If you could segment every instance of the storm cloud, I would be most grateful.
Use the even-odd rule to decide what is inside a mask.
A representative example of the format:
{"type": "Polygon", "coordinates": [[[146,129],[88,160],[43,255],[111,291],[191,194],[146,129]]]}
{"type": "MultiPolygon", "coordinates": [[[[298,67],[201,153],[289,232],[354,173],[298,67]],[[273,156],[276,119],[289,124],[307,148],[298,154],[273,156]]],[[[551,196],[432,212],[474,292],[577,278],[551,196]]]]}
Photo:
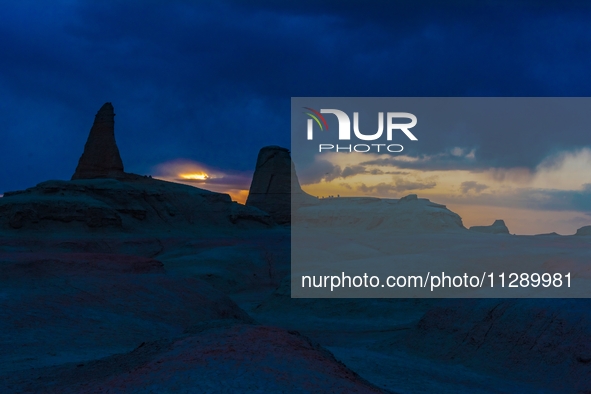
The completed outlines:
{"type": "Polygon", "coordinates": [[[460,187],[461,193],[465,194],[471,191],[474,191],[475,193],[479,193],[488,188],[488,186],[484,184],[479,183],[475,181],[466,181],[461,183],[460,187]]]}
{"type": "MultiPolygon", "coordinates": [[[[97,111],[104,102],[113,102],[116,114],[116,136],[126,170],[146,174],[156,165],[182,157],[225,170],[252,171],[258,151],[264,145],[290,146],[290,96],[591,96],[591,80],[587,77],[591,54],[591,33],[588,29],[589,5],[578,1],[569,7],[557,2],[522,1],[515,4],[424,1],[420,2],[246,1],[190,2],[184,1],[124,2],[64,1],[50,2],[7,2],[0,16],[0,42],[4,51],[0,61],[0,115],[4,121],[0,149],[0,191],[22,189],[47,179],[70,179],[97,111]]],[[[494,133],[459,130],[434,135],[410,156],[435,155],[445,148],[476,148],[477,162],[492,166],[533,168],[555,150],[589,145],[587,129],[541,136],[531,129],[514,136],[501,128],[494,133]]],[[[465,165],[452,159],[428,164],[436,167],[465,165]]]]}

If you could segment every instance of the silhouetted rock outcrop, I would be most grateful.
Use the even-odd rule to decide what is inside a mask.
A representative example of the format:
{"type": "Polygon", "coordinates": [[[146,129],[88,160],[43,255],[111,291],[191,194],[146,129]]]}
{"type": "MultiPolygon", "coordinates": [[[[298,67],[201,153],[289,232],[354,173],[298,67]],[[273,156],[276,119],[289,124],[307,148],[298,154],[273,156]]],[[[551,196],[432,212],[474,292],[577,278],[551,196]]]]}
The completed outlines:
{"type": "Polygon", "coordinates": [[[591,226],[585,226],[578,229],[577,230],[576,234],[573,235],[580,236],[591,236],[591,226]]]}
{"type": "Polygon", "coordinates": [[[504,222],[504,220],[495,220],[495,221],[492,225],[488,226],[473,226],[469,228],[469,230],[478,232],[496,234],[510,234],[508,229],[504,222]]]}
{"type": "Polygon", "coordinates": [[[114,130],[114,110],[112,104],[109,102],[103,105],[97,113],[82,155],[80,159],[72,180],[81,179],[106,178],[120,178],[125,176],[123,163],[117,146],[115,141],[114,130]]]}
{"type": "Polygon", "coordinates": [[[286,224],[291,222],[291,206],[292,200],[299,202],[315,201],[315,198],[307,194],[301,189],[290,154],[288,149],[277,146],[268,146],[262,148],[259,153],[254,174],[246,204],[248,206],[253,206],[269,213],[278,224],[286,224]]]}
{"type": "Polygon", "coordinates": [[[123,172],[123,164],[114,138],[114,113],[112,103],[105,103],[98,112],[75,173],[70,181],[48,181],[23,191],[7,192],[0,202],[0,229],[25,230],[93,231],[99,229],[111,231],[130,231],[184,229],[191,231],[208,228],[232,227],[237,224],[256,225],[272,225],[273,221],[267,212],[233,202],[229,195],[180,184],[158,180],[150,177],[123,172]]]}
{"type": "Polygon", "coordinates": [[[374,197],[351,197],[329,198],[317,200],[316,204],[306,204],[299,207],[292,216],[293,230],[297,226],[306,233],[315,228],[320,228],[324,231],[329,228],[337,228],[341,231],[349,231],[353,233],[371,231],[404,231],[405,233],[426,232],[461,231],[466,230],[459,215],[451,211],[444,205],[438,204],[423,198],[418,198],[416,194],[410,194],[398,200],[392,199],[382,199],[374,197]]]}
{"type": "Polygon", "coordinates": [[[268,213],[252,207],[247,207],[232,201],[229,195],[205,190],[181,184],[137,176],[125,180],[103,179],[64,181],[48,181],[23,191],[7,192],[0,202],[0,229],[30,229],[35,230],[86,231],[94,229],[103,229],[111,231],[158,231],[173,228],[190,231],[205,228],[213,229],[243,223],[270,225],[272,221],[268,213]]]}

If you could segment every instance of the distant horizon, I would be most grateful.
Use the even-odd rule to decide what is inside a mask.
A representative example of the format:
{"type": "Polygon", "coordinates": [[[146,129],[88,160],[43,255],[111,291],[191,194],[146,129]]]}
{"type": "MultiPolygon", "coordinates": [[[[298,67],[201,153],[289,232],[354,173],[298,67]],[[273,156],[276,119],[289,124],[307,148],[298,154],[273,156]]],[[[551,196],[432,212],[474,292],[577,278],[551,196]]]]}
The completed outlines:
{"type": "MultiPolygon", "coordinates": [[[[457,214],[461,217],[464,227],[468,228],[474,226],[491,226],[495,220],[504,220],[511,234],[518,235],[536,235],[554,233],[565,236],[574,235],[578,229],[591,224],[591,216],[586,224],[582,224],[577,227],[569,224],[556,225],[563,216],[577,216],[579,212],[572,212],[556,211],[546,216],[555,222],[546,223],[537,231],[530,229],[526,226],[520,226],[519,220],[524,220],[518,216],[523,214],[526,218],[537,211],[531,211],[501,207],[477,205],[464,205],[451,202],[447,202],[414,192],[395,197],[391,196],[387,197],[371,196],[362,194],[332,195],[336,198],[373,198],[397,200],[409,194],[415,194],[420,198],[428,199],[432,202],[444,205],[451,211],[457,214]]],[[[220,193],[228,194],[233,201],[244,205],[248,196],[249,189],[227,189],[223,186],[208,184],[204,182],[198,183],[171,178],[152,176],[156,179],[172,182],[220,193]]],[[[331,194],[318,195],[306,185],[302,185],[302,189],[307,193],[318,198],[327,198],[331,194]]],[[[62,179],[62,181],[69,181],[69,179],[62,179]]],[[[60,179],[48,179],[44,181],[60,179]]],[[[0,196],[3,199],[4,192],[0,196]]],[[[37,184],[26,187],[33,187],[37,184]]]]}
{"type": "MultiPolygon", "coordinates": [[[[520,214],[526,216],[534,215],[539,211],[516,209],[505,207],[500,207],[480,205],[464,205],[456,203],[445,203],[435,198],[430,198],[420,193],[412,192],[397,197],[381,197],[361,194],[339,195],[335,194],[332,198],[372,198],[398,200],[412,194],[416,194],[419,199],[426,199],[430,201],[444,206],[461,217],[463,225],[468,229],[473,226],[489,226],[493,224],[495,220],[503,220],[507,226],[511,234],[528,236],[535,235],[541,235],[553,233],[564,236],[574,235],[579,228],[591,225],[591,217],[589,217],[587,224],[582,224],[579,226],[568,224],[555,225],[555,223],[547,223],[540,227],[540,231],[536,231],[526,226],[520,225],[519,220],[524,218],[519,218],[520,214]]],[[[561,216],[565,217],[572,216],[577,217],[581,213],[574,211],[552,211],[548,216],[549,219],[559,220],[561,216]]],[[[321,198],[329,198],[329,195],[315,195],[311,193],[309,188],[303,185],[302,189],[307,193],[315,197],[321,198]]]]}

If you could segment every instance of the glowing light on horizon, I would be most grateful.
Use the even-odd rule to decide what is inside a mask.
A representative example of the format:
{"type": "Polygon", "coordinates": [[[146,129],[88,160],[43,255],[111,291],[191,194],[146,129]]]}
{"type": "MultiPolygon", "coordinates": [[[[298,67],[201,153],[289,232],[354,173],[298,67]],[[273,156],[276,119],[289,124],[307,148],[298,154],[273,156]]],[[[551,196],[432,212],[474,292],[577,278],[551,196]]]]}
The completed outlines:
{"type": "Polygon", "coordinates": [[[204,181],[210,178],[211,177],[207,174],[203,172],[200,172],[196,173],[189,173],[179,174],[180,179],[191,180],[199,180],[204,181]]]}
{"type": "Polygon", "coordinates": [[[211,168],[201,163],[185,159],[178,159],[162,163],[154,167],[154,178],[176,183],[179,183],[218,193],[224,193],[229,195],[233,201],[243,204],[245,204],[249,191],[250,177],[241,173],[233,172],[227,172],[211,168]]]}

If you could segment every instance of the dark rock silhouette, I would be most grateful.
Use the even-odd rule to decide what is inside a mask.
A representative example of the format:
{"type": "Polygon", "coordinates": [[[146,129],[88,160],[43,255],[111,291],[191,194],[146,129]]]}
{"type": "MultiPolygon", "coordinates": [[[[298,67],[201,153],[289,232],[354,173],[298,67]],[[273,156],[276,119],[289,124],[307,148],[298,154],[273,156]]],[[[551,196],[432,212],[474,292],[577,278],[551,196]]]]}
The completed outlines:
{"type": "Polygon", "coordinates": [[[247,207],[232,201],[229,195],[180,184],[154,179],[150,177],[124,172],[123,165],[114,137],[114,115],[112,103],[105,103],[98,112],[78,165],[71,181],[46,181],[24,191],[6,192],[0,203],[0,229],[44,231],[85,232],[97,230],[135,232],[169,229],[182,229],[186,231],[197,231],[204,228],[271,226],[273,221],[269,214],[253,207],[247,207]]]}
{"type": "Polygon", "coordinates": [[[505,224],[504,220],[495,220],[495,221],[492,225],[488,226],[473,226],[469,228],[469,230],[478,232],[496,234],[510,234],[509,230],[505,224]]]}
{"type": "Polygon", "coordinates": [[[232,227],[243,224],[268,226],[273,222],[268,213],[233,202],[229,195],[205,190],[185,185],[147,178],[132,178],[133,174],[127,174],[130,178],[63,181],[48,181],[23,191],[7,192],[0,202],[0,230],[4,228],[16,230],[20,229],[83,232],[100,229],[107,231],[131,231],[136,233],[174,228],[190,231],[206,228],[232,227]]]}
{"type": "Polygon", "coordinates": [[[550,232],[552,233],[535,234],[534,236],[539,237],[544,237],[557,236],[561,236],[561,235],[555,232],[550,232]]]}
{"type": "Polygon", "coordinates": [[[580,228],[579,228],[574,235],[579,236],[591,236],[591,226],[584,226],[580,228]]]}
{"type": "Polygon", "coordinates": [[[418,199],[418,198],[417,194],[410,194],[404,197],[400,198],[399,203],[404,203],[413,201],[417,201],[418,199]]]}
{"type": "Polygon", "coordinates": [[[106,102],[97,113],[82,155],[80,159],[72,180],[83,179],[106,178],[120,178],[125,176],[123,163],[115,140],[114,131],[114,110],[111,102],[106,102]]]}
{"type": "Polygon", "coordinates": [[[253,206],[269,213],[278,224],[287,224],[291,222],[291,202],[302,203],[309,201],[317,200],[303,191],[299,183],[293,162],[292,162],[289,149],[277,146],[268,146],[262,148],[259,153],[254,174],[246,204],[248,206],[253,206]]]}

